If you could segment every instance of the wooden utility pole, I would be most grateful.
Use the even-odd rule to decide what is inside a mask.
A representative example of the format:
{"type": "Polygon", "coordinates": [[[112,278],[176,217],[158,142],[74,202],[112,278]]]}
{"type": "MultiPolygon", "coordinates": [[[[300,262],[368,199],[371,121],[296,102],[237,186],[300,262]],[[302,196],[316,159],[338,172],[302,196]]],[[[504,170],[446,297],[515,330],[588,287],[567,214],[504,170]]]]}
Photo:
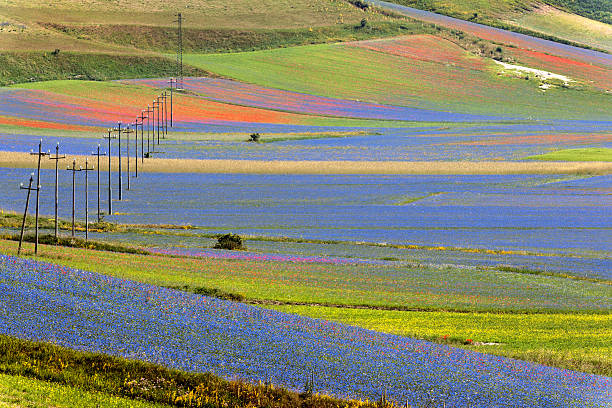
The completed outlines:
{"type": "Polygon", "coordinates": [[[156,112],[156,101],[154,100],[151,107],[152,113],[152,137],[153,141],[152,145],[153,153],[155,150],[156,130],[156,123],[155,118],[156,112]]]}
{"type": "Polygon", "coordinates": [[[29,181],[29,184],[27,188],[23,186],[23,183],[20,184],[20,189],[24,189],[28,191],[27,194],[26,202],[24,212],[21,229],[20,238],[17,255],[19,256],[22,248],[22,245],[27,214],[29,204],[30,194],[32,190],[38,190],[32,188],[33,177],[34,173],[31,173],[29,181]]]}
{"type": "Polygon", "coordinates": [[[176,79],[174,78],[170,78],[169,82],[170,84],[170,126],[173,127],[173,85],[176,85],[176,79]]]}
{"type": "Polygon", "coordinates": [[[111,170],[111,140],[117,138],[112,135],[113,130],[109,128],[108,132],[108,136],[103,137],[104,139],[108,139],[108,200],[109,210],[108,214],[111,215],[113,214],[112,207],[112,194],[111,175],[112,171],[111,170]]]}
{"type": "Polygon", "coordinates": [[[89,167],[88,163],[88,159],[86,159],[85,164],[85,168],[79,168],[78,172],[79,171],[84,171],[85,173],[85,235],[87,241],[88,239],[88,172],[94,170],[94,168],[93,167],[89,167]]]}
{"type": "Polygon", "coordinates": [[[72,171],[72,230],[71,235],[74,239],[75,235],[75,189],[75,174],[78,170],[79,171],[76,167],[76,162],[77,161],[73,160],[72,167],[67,167],[67,171],[72,171]]]}
{"type": "MultiPolygon", "coordinates": [[[[98,144],[97,147],[97,151],[92,153],[93,156],[97,156],[97,223],[101,222],[101,204],[100,183],[100,156],[104,156],[107,154],[105,153],[101,153],[100,150],[100,144],[98,144]]],[[[109,167],[109,174],[110,172],[110,165],[109,167]]]]}
{"type": "Polygon", "coordinates": [[[144,163],[144,119],[147,118],[148,120],[148,116],[145,116],[144,113],[145,111],[143,110],[140,115],[139,117],[141,121],[141,163],[144,163]]]}
{"type": "Polygon", "coordinates": [[[166,91],[163,91],[161,96],[160,97],[162,100],[163,111],[162,120],[163,135],[164,140],[167,134],[168,130],[168,126],[167,103],[167,98],[166,91]]]}
{"type": "Polygon", "coordinates": [[[119,188],[118,197],[121,202],[122,199],[122,162],[121,141],[121,135],[122,131],[121,126],[121,122],[118,122],[118,126],[116,130],[118,133],[118,180],[119,188]]]}
{"type": "MultiPolygon", "coordinates": [[[[154,108],[153,110],[149,104],[146,111],[147,113],[147,155],[149,158],[151,152],[150,147],[150,138],[151,122],[151,118],[152,114],[154,117],[154,108]]],[[[153,134],[153,139],[154,137],[154,132],[153,134]]]]}
{"type": "Polygon", "coordinates": [[[130,142],[129,137],[130,133],[133,133],[133,131],[128,124],[127,126],[123,131],[126,135],[127,139],[126,143],[127,147],[127,156],[126,154],[127,160],[127,189],[129,192],[130,188],[130,142]]]}
{"type": "Polygon", "coordinates": [[[156,130],[157,128],[157,144],[159,144],[159,126],[156,124],[159,120],[159,111],[158,106],[159,102],[155,100],[152,102],[153,116],[152,118],[153,122],[153,150],[155,150],[156,130]],[[157,116],[157,122],[156,121],[156,114],[157,116]]]}
{"type": "Polygon", "coordinates": [[[50,155],[49,158],[51,160],[55,160],[55,211],[54,215],[55,219],[55,238],[57,243],[59,233],[58,222],[58,164],[59,160],[65,159],[67,157],[64,155],[59,156],[59,141],[56,146],[56,151],[55,156],[50,155]]]}
{"type": "MultiPolygon", "coordinates": [[[[139,124],[138,121],[138,117],[136,117],[136,119],[134,123],[133,123],[135,135],[135,176],[137,179],[138,175],[138,128],[139,124]]],[[[141,134],[141,139],[142,137],[142,132],[141,134]]]]}
{"type": "Polygon", "coordinates": [[[38,249],[39,227],[39,215],[40,187],[41,189],[40,182],[40,168],[41,158],[45,156],[49,155],[49,152],[42,152],[42,139],[40,139],[38,150],[38,152],[32,152],[29,154],[38,156],[37,173],[36,196],[36,205],[35,238],[35,255],[37,255],[38,249]]]}
{"type": "Polygon", "coordinates": [[[162,114],[163,111],[162,108],[161,96],[158,96],[157,99],[157,143],[159,146],[160,142],[160,135],[162,128],[163,130],[162,119],[163,121],[162,114]]]}

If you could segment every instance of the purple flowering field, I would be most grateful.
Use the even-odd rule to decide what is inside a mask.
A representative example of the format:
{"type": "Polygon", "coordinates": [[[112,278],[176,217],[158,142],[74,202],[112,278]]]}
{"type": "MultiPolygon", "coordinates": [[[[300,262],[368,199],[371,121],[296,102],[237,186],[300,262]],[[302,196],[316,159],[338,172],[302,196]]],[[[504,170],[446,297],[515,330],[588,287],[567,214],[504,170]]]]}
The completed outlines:
{"type": "Polygon", "coordinates": [[[343,397],[376,399],[385,389],[390,399],[400,404],[407,400],[419,404],[444,402],[447,407],[473,406],[478,407],[595,407],[609,405],[611,386],[609,377],[597,376],[463,350],[441,345],[263,309],[255,307],[133,282],[41,262],[0,255],[0,333],[22,338],[47,341],[68,347],[140,359],[186,370],[209,371],[228,378],[237,377],[254,380],[265,378],[288,388],[299,390],[310,373],[314,373],[316,391],[343,397]]]}

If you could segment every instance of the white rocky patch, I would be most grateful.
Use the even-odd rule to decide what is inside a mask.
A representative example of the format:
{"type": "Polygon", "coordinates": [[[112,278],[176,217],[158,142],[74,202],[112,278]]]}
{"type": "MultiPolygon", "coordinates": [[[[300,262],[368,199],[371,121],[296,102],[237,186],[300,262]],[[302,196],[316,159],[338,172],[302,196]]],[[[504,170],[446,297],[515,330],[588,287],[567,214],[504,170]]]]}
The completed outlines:
{"type": "Polygon", "coordinates": [[[554,85],[546,81],[554,80],[561,81],[565,86],[569,86],[569,84],[574,81],[567,76],[533,68],[501,62],[501,61],[494,60],[495,63],[502,66],[506,71],[512,71],[516,73],[521,74],[525,73],[530,74],[537,78],[541,81],[539,88],[544,91],[550,88],[554,85]]]}

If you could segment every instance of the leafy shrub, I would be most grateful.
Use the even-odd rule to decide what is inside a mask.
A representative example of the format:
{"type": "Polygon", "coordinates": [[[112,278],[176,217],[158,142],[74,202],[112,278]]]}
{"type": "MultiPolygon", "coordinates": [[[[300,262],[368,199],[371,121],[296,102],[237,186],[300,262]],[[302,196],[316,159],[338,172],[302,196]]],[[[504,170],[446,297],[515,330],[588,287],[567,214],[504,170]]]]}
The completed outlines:
{"type": "Polygon", "coordinates": [[[362,10],[366,10],[369,8],[369,4],[363,1],[359,0],[349,0],[349,4],[350,3],[356,7],[362,9],[362,10]]]}
{"type": "Polygon", "coordinates": [[[258,133],[251,133],[249,141],[252,142],[259,142],[260,138],[261,135],[258,133]]]}
{"type": "Polygon", "coordinates": [[[218,242],[214,246],[213,248],[218,249],[237,250],[244,249],[242,239],[239,235],[230,233],[221,235],[217,238],[218,242]]]}

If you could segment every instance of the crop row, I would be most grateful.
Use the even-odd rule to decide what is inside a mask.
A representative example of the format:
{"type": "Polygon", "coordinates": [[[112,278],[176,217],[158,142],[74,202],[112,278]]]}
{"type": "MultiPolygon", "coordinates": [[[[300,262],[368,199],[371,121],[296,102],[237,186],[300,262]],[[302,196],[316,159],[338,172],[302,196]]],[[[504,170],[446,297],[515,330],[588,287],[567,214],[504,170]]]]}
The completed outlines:
{"type": "MultiPolygon", "coordinates": [[[[26,89],[8,88],[0,90],[2,97],[0,104],[0,124],[15,126],[42,128],[66,128],[78,130],[112,126],[118,121],[129,123],[135,115],[139,113],[138,108],[151,103],[155,90],[147,86],[131,86],[127,84],[111,83],[98,84],[87,82],[81,84],[82,90],[75,92],[71,86],[59,81],[58,83],[44,84],[26,89]],[[91,95],[82,91],[91,90],[91,95]]],[[[234,105],[177,93],[174,98],[174,131],[204,132],[204,131],[216,133],[215,127],[226,128],[225,132],[237,132],[236,128],[252,126],[266,127],[277,132],[288,132],[292,129],[301,129],[306,132],[311,127],[329,128],[381,126],[387,122],[324,117],[313,115],[302,115],[255,107],[234,105]]]]}
{"type": "MultiPolygon", "coordinates": [[[[202,78],[184,78],[184,88],[197,93],[208,99],[233,104],[316,115],[333,116],[372,119],[411,121],[472,121],[489,119],[483,117],[399,106],[374,104],[352,100],[326,97],[263,87],[231,80],[206,77],[202,78]]],[[[126,80],[122,82],[159,87],[164,87],[163,80],[147,79],[140,80],[126,80]]]]}

